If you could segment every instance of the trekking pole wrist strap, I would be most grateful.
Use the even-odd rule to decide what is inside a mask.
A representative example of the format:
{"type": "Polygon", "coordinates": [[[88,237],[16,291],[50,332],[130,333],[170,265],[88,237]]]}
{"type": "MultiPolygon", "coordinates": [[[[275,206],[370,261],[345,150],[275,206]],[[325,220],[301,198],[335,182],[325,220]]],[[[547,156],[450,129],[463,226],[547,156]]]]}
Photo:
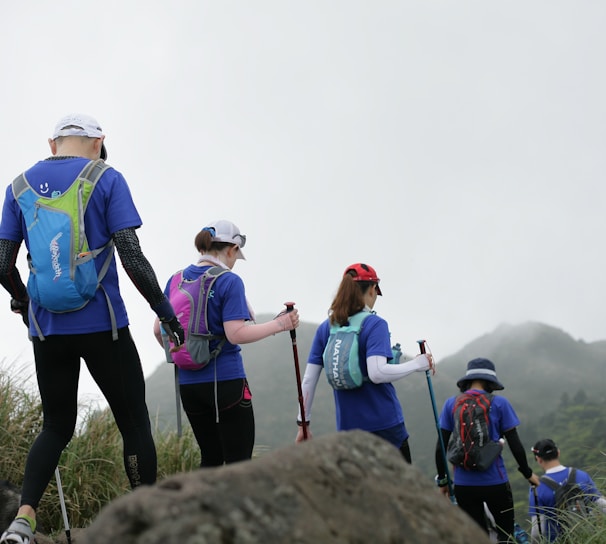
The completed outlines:
{"type": "Polygon", "coordinates": [[[446,476],[441,477],[438,475],[436,475],[435,478],[436,485],[439,487],[446,487],[448,484],[448,477],[446,476]]]}
{"type": "MultiPolygon", "coordinates": [[[[303,422],[299,420],[296,421],[296,422],[299,427],[303,427],[303,422]]],[[[306,426],[309,426],[310,424],[310,420],[307,420],[305,423],[306,426]]]]}
{"type": "Polygon", "coordinates": [[[18,300],[14,298],[12,298],[10,302],[11,311],[16,312],[20,312],[20,311],[28,308],[29,302],[28,300],[18,300]]]}

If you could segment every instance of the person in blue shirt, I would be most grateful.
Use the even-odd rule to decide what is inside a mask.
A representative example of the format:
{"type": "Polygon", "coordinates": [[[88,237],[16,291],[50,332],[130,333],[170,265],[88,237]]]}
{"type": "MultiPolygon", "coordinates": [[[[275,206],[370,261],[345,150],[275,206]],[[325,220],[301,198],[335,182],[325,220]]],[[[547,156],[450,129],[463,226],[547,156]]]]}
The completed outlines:
{"type": "MultiPolygon", "coordinates": [[[[529,513],[531,521],[531,537],[533,541],[540,541],[541,537],[552,543],[560,535],[562,528],[558,519],[555,502],[555,492],[544,480],[545,476],[549,477],[559,485],[568,480],[571,471],[569,467],[563,466],[560,461],[560,451],[553,440],[547,438],[538,441],[531,450],[534,455],[536,461],[543,470],[545,474],[540,480],[538,487],[529,489],[529,513]]],[[[604,512],[606,512],[606,500],[598,490],[589,474],[579,469],[575,469],[575,481],[583,491],[585,504],[593,502],[604,512]]]]}
{"type": "Polygon", "coordinates": [[[307,437],[311,439],[310,420],[313,401],[318,381],[324,366],[323,353],[328,342],[331,324],[346,325],[350,317],[364,310],[372,313],[364,320],[359,336],[359,362],[364,380],[359,388],[345,390],[333,389],[336,411],[336,426],[338,431],[358,429],[370,432],[388,441],[398,448],[406,461],[411,462],[409,439],[401,406],[392,382],[402,378],[415,371],[424,371],[433,367],[433,357],[429,354],[419,355],[410,361],[398,364],[389,364],[393,357],[388,323],[373,311],[378,296],[382,294],[377,274],[374,268],[364,263],[357,263],[347,266],[329,312],[329,318],[319,326],[314,337],[302,383],[302,389],[306,422],[302,421],[300,408],[297,420],[298,430],[295,442],[304,441],[303,426],[306,425],[307,437]]]}
{"type": "MultiPolygon", "coordinates": [[[[208,329],[220,338],[210,341],[210,351],[214,351],[223,336],[225,340],[218,355],[202,368],[193,370],[178,368],[178,376],[181,401],[201,451],[201,467],[210,467],[250,459],[253,452],[255,433],[255,424],[251,392],[248,383],[239,344],[251,343],[281,332],[296,328],[299,323],[298,311],[282,312],[273,320],[263,323],[254,323],[254,314],[247,302],[243,280],[232,270],[239,259],[245,259],[242,251],[247,239],[235,224],[225,219],[209,223],[197,234],[194,243],[200,255],[197,263],[189,265],[181,272],[186,280],[195,280],[212,267],[219,267],[229,271],[217,277],[208,300],[208,329]]],[[[177,289],[170,295],[175,307],[182,307],[182,302],[173,297],[187,297],[177,289]]],[[[154,333],[159,343],[163,344],[159,320],[154,322],[154,333]]],[[[166,286],[165,293],[171,293],[172,276],[166,286]]]]}
{"type": "MultiPolygon", "coordinates": [[[[454,465],[454,491],[457,504],[488,533],[489,529],[484,510],[486,506],[494,518],[497,529],[499,542],[508,542],[513,536],[515,522],[513,496],[502,456],[500,453],[486,470],[467,470],[460,466],[454,465]]],[[[528,481],[538,485],[538,478],[529,467],[524,449],[517,432],[520,422],[510,402],[504,396],[494,395],[489,413],[489,427],[490,439],[495,442],[505,439],[518,464],[518,469],[528,481]]],[[[468,362],[466,374],[456,382],[461,393],[471,392],[480,395],[485,395],[504,388],[503,384],[498,380],[494,363],[486,358],[477,358],[468,362]]],[[[454,406],[458,396],[452,396],[444,402],[440,417],[440,425],[443,444],[447,445],[455,428],[454,419],[454,406]]],[[[437,441],[435,457],[437,473],[436,480],[444,495],[448,493],[445,461],[442,452],[440,440],[437,441]]]]}
{"type": "MultiPolygon", "coordinates": [[[[120,293],[115,255],[111,255],[108,270],[94,296],[83,308],[74,311],[55,313],[32,301],[15,264],[22,242],[30,249],[27,229],[22,211],[9,184],[6,191],[0,226],[0,284],[11,294],[11,310],[20,315],[27,326],[33,345],[36,373],[43,411],[43,425],[27,456],[18,516],[0,538],[0,543],[29,544],[34,540],[36,508],[55,470],[61,454],[73,435],[77,419],[79,373],[82,359],[108,402],[123,439],[124,468],[132,488],[156,482],[157,458],[145,398],[145,383],[139,355],[129,331],[128,315],[120,293]]],[[[109,166],[101,176],[88,204],[84,217],[85,231],[91,247],[100,248],[112,241],[130,278],[177,343],[183,343],[184,333],[170,303],[158,284],[154,271],[142,252],[135,231],[142,223],[122,173],[109,166]]],[[[86,114],[69,114],[59,121],[49,141],[52,156],[35,164],[23,174],[39,196],[62,195],[88,163],[107,157],[103,133],[97,121],[86,114]]],[[[94,259],[97,272],[105,265],[108,249],[94,259]]]]}

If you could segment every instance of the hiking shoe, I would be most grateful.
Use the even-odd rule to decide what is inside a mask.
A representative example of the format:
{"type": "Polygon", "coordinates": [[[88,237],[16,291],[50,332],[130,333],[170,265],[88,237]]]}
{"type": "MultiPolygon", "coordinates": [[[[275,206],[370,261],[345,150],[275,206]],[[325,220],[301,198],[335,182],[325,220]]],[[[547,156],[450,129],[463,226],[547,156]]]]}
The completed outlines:
{"type": "Polygon", "coordinates": [[[34,536],[29,522],[25,519],[21,518],[16,518],[10,525],[0,538],[0,544],[35,544],[34,536]]]}

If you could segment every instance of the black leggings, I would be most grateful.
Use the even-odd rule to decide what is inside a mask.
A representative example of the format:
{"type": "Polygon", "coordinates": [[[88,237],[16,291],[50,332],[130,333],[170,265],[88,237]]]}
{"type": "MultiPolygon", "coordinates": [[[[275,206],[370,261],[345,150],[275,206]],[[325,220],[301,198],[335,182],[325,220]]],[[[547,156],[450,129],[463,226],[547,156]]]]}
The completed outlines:
{"type": "Polygon", "coordinates": [[[499,543],[508,543],[514,529],[514,511],[513,498],[510,483],[506,482],[502,484],[489,486],[467,486],[455,485],[454,492],[458,505],[488,533],[488,528],[484,510],[484,502],[493,515],[497,530],[499,543]]]}
{"type": "Polygon", "coordinates": [[[402,444],[400,448],[400,452],[407,463],[411,464],[411,453],[409,443],[407,438],[402,444]]]}
{"type": "Polygon", "coordinates": [[[138,352],[127,327],[118,330],[119,339],[113,342],[111,331],[77,335],[49,335],[42,341],[34,336],[33,343],[37,376],[43,411],[43,428],[33,443],[27,458],[24,477],[21,503],[37,508],[39,501],[55,470],[62,452],[72,438],[77,420],[77,396],[80,368],[80,358],[84,359],[90,373],[108,402],[123,440],[123,454],[126,473],[132,488],[145,484],[152,484],[156,481],[157,459],[145,397],[145,383],[138,352]]]}
{"type": "Polygon", "coordinates": [[[250,391],[246,379],[236,379],[217,382],[218,416],[217,422],[217,407],[215,401],[215,383],[184,384],[180,386],[181,400],[201,452],[201,467],[219,466],[228,463],[250,459],[252,455],[255,437],[255,423],[250,391]]]}

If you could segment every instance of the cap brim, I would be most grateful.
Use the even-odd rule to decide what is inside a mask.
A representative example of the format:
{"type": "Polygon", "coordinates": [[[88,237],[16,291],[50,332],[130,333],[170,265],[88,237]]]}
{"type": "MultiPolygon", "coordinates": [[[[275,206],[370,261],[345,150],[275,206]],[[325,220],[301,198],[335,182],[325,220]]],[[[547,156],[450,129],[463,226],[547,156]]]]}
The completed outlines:
{"type": "Polygon", "coordinates": [[[381,296],[382,296],[382,292],[380,287],[378,283],[376,284],[377,294],[381,296]]]}
{"type": "Polygon", "coordinates": [[[105,146],[103,142],[101,150],[100,157],[102,160],[106,160],[107,158],[107,151],[105,146]]]}
{"type": "Polygon", "coordinates": [[[236,258],[239,259],[246,260],[246,259],[241,249],[241,248],[238,247],[238,251],[236,255],[236,258]]]}

